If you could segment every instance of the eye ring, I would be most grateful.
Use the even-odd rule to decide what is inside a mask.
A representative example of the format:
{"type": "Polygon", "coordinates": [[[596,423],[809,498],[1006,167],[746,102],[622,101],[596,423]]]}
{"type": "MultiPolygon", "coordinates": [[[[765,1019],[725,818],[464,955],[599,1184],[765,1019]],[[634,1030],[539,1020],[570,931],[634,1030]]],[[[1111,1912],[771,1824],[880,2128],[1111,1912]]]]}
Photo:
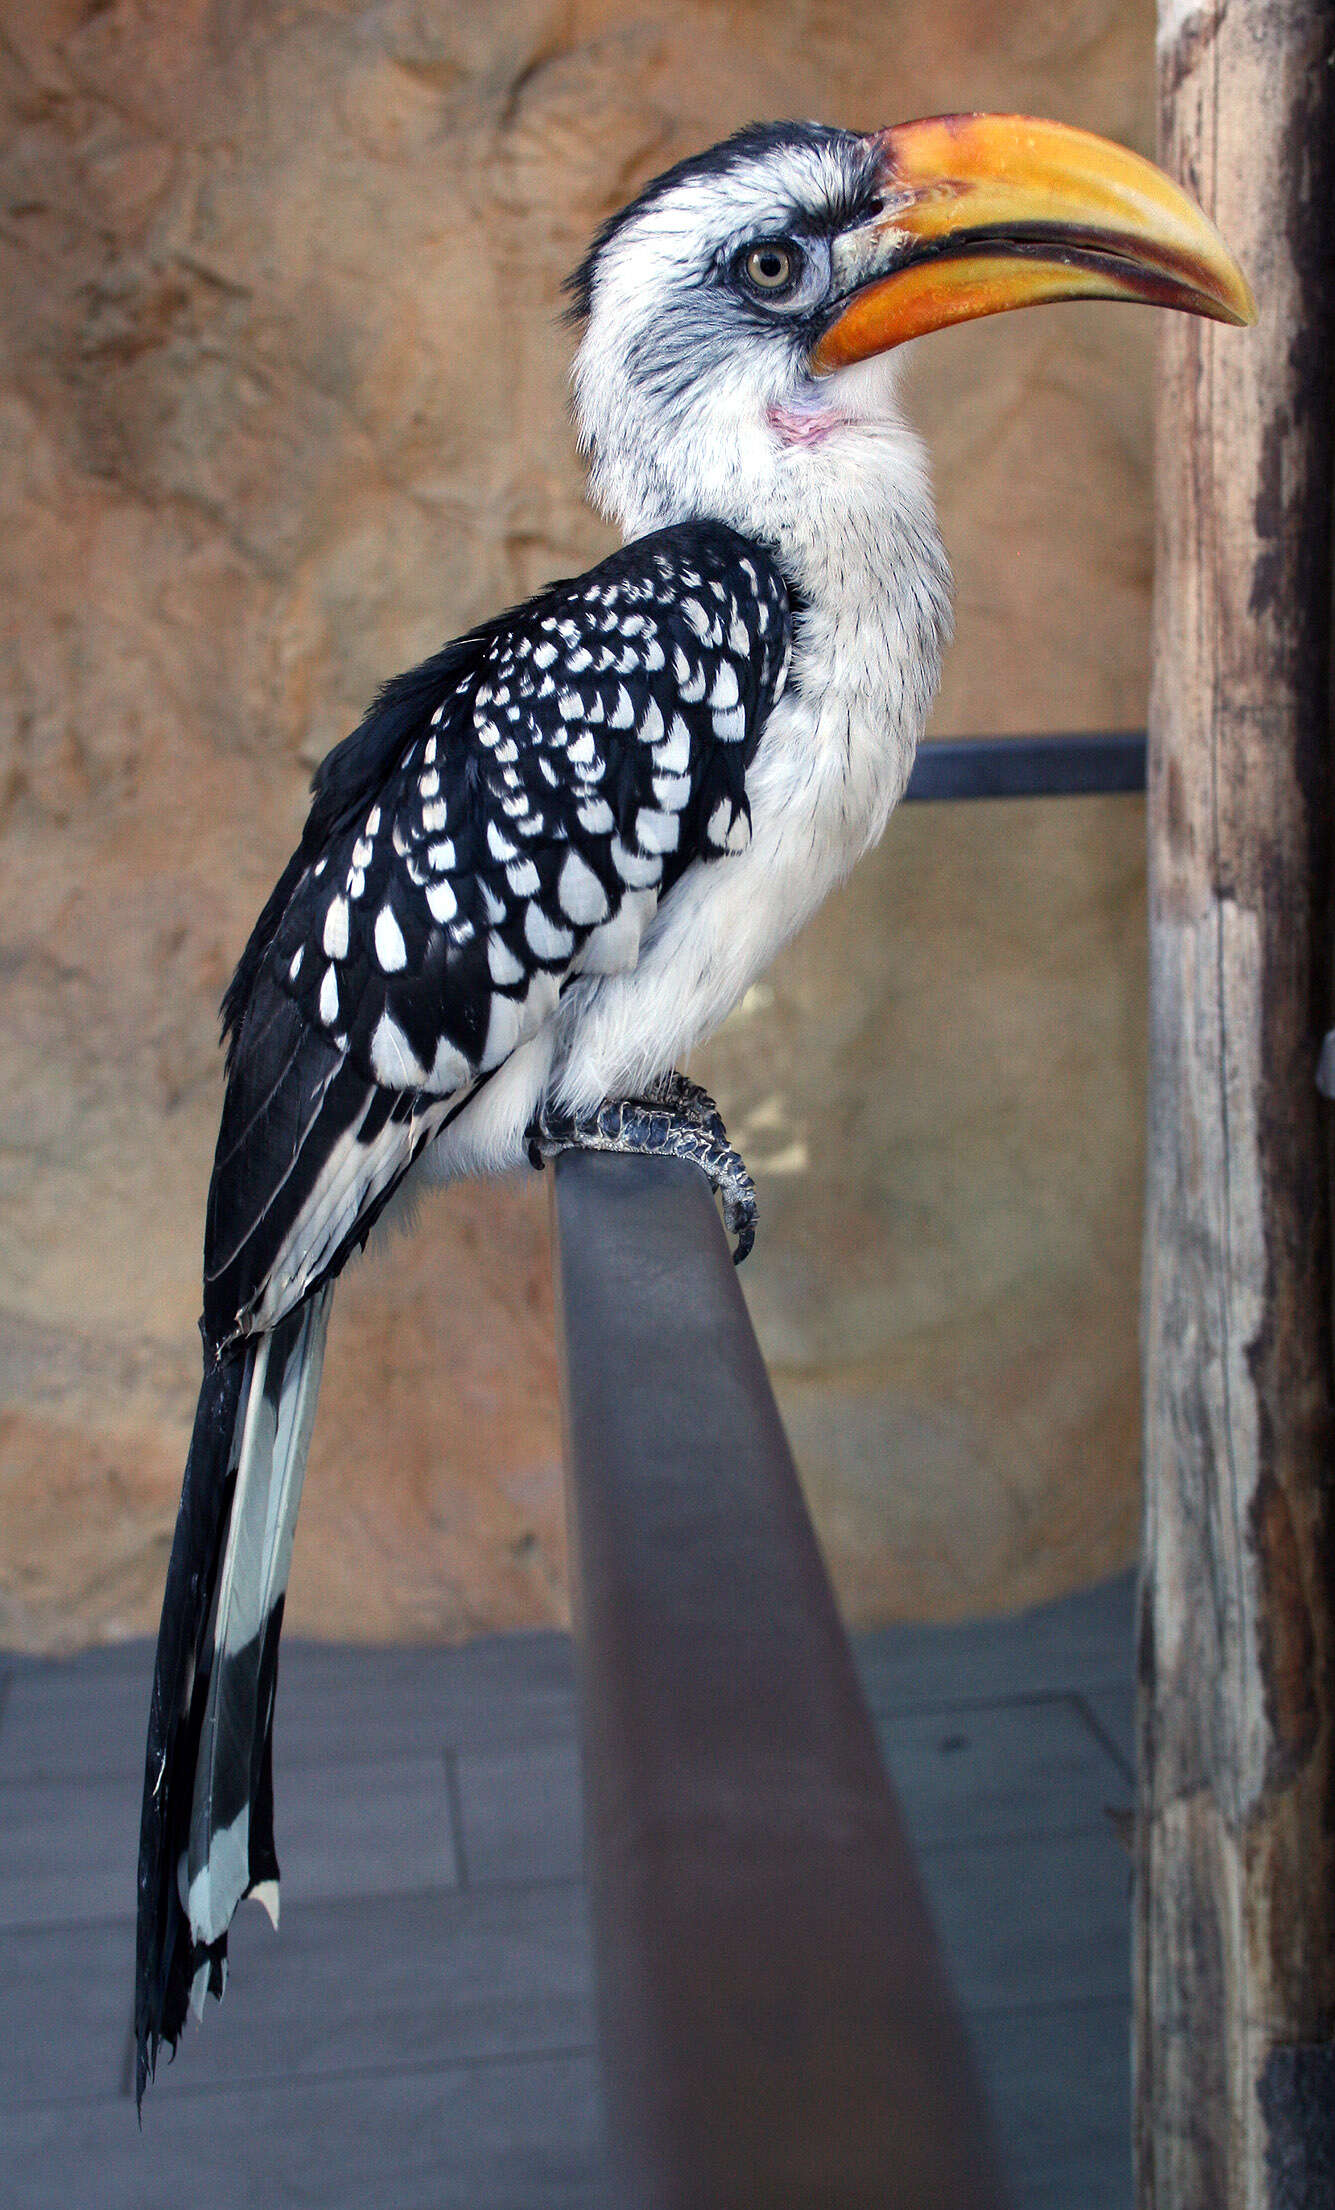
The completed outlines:
{"type": "Polygon", "coordinates": [[[768,300],[780,299],[793,292],[801,278],[804,262],[800,248],[789,239],[775,238],[758,241],[743,251],[739,259],[739,272],[748,289],[756,296],[768,300]]]}

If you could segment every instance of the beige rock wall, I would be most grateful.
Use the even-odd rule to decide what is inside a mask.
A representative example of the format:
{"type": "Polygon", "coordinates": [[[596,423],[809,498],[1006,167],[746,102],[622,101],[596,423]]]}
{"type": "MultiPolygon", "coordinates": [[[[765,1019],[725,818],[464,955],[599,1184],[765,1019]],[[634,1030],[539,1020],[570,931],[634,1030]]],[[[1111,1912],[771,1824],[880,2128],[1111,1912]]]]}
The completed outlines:
{"type": "MultiPolygon", "coordinates": [[[[384,677],[475,617],[604,550],[570,446],[559,286],[594,224],[661,166],[752,117],[803,113],[860,125],[963,105],[1056,113],[1144,146],[1151,126],[1149,0],[882,0],[565,0],[290,0],[11,0],[4,8],[0,356],[0,843],[0,1640],[51,1648],[153,1625],[197,1373],[198,1242],[220,1090],[214,1008],[249,924],[298,831],[309,769],[384,677]]],[[[747,1284],[843,1594],[856,1619],[1007,1605],[1067,1586],[1129,1556],[1136,1480],[1135,1290],[1141,1100],[1141,815],[1135,801],[902,813],[881,848],[701,1059],[758,1171],[765,1221],[747,1284]]],[[[566,1616],[544,1193],[534,1180],[434,1200],[415,1239],[353,1270],[340,1292],[288,1616],[325,1634],[437,1636],[566,1616]]],[[[1148,317],[1060,308],[928,340],[914,372],[958,581],[958,636],[937,715],[942,731],[1131,724],[1142,718],[1147,590],[1148,317]]]]}

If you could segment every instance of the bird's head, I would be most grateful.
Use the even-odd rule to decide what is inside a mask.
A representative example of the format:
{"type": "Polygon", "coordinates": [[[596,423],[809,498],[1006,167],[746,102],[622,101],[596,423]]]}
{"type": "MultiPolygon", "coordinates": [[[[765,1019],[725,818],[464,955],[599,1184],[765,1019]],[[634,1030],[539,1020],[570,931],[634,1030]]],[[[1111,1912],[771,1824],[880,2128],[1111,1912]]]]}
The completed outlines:
{"type": "Polygon", "coordinates": [[[957,115],[860,134],[809,124],[755,126],[668,171],[604,226],[570,285],[585,330],[574,370],[576,414],[598,504],[632,533],[701,512],[758,531],[817,447],[857,453],[871,427],[895,428],[895,347],[957,321],[1048,300],[1103,297],[1166,305],[1240,324],[1255,318],[1247,282],[1211,224],[1173,183],[1144,159],[1081,130],[1019,116],[957,115]]]}

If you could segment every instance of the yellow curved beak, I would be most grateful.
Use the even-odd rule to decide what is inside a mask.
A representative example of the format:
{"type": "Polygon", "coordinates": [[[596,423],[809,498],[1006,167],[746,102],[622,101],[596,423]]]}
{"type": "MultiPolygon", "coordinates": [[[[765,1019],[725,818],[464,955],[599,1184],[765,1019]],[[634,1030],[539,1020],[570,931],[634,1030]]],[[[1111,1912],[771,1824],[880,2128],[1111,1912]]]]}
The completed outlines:
{"type": "Polygon", "coordinates": [[[1061,124],[1015,115],[953,115],[896,125],[876,137],[884,196],[875,217],[836,241],[835,273],[844,295],[813,350],[812,367],[821,375],[953,323],[1028,305],[1080,298],[1111,298],[1167,306],[1241,326],[1255,322],[1257,310],[1246,278],[1216,230],[1189,198],[1152,163],[1098,136],[1061,124]]]}

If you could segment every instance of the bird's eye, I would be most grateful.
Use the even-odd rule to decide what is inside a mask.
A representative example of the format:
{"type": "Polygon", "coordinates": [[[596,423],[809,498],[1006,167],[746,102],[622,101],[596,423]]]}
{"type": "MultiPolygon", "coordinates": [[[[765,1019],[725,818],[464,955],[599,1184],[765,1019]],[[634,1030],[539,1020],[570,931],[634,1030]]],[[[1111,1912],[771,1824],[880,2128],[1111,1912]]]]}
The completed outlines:
{"type": "Polygon", "coordinates": [[[742,273],[749,288],[757,294],[771,298],[782,297],[794,288],[802,272],[802,255],[796,246],[784,240],[769,240],[754,246],[745,253],[742,264],[742,273]]]}

